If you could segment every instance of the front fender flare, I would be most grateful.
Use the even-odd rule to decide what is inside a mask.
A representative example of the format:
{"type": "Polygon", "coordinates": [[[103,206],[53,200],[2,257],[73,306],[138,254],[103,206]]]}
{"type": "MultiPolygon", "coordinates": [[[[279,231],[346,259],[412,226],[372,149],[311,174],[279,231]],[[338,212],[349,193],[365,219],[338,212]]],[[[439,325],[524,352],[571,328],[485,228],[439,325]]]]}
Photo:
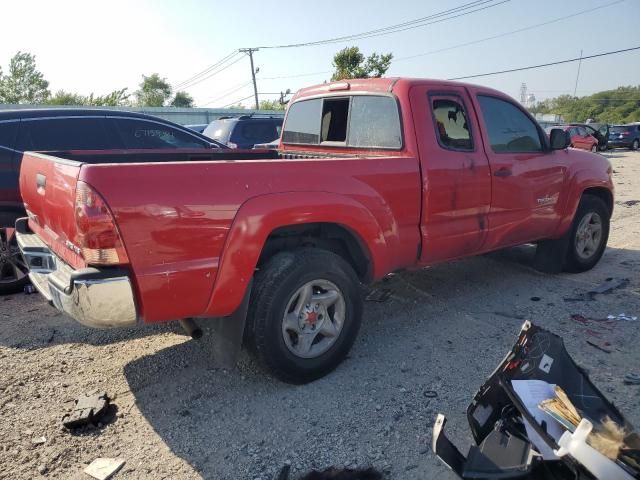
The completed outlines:
{"type": "Polygon", "coordinates": [[[337,194],[325,192],[293,192],[262,195],[250,199],[241,206],[235,217],[227,237],[206,315],[211,316],[228,316],[241,304],[244,293],[252,278],[263,248],[269,235],[277,228],[285,226],[309,223],[332,223],[341,225],[355,234],[367,250],[374,278],[378,278],[386,273],[389,263],[387,246],[383,231],[373,214],[361,204],[352,198],[337,194]]]}

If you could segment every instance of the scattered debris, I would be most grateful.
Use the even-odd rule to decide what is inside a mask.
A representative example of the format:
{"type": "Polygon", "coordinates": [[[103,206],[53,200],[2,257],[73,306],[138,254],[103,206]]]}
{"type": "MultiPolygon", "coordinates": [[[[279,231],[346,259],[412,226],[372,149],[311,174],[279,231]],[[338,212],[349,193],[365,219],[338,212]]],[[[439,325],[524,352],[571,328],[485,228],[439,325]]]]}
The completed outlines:
{"type": "Polygon", "coordinates": [[[621,313],[616,316],[612,315],[608,315],[607,318],[609,320],[616,320],[631,321],[635,321],[639,318],[637,316],[633,316],[627,315],[623,313],[621,313]]]}
{"type": "Polygon", "coordinates": [[[629,385],[640,385],[640,374],[635,373],[631,373],[624,376],[624,384],[629,385]]]}
{"type": "Polygon", "coordinates": [[[594,341],[588,340],[585,342],[597,349],[602,351],[606,353],[610,353],[613,351],[607,347],[610,345],[609,342],[598,343],[594,341]]]}
{"type": "Polygon", "coordinates": [[[46,437],[42,436],[41,437],[37,437],[32,439],[31,442],[34,445],[41,445],[46,443],[46,437]]]}
{"type": "Polygon", "coordinates": [[[438,395],[436,391],[431,390],[427,390],[423,392],[424,397],[429,398],[437,398],[438,395]]]}
{"type": "Polygon", "coordinates": [[[640,200],[628,200],[630,201],[623,202],[623,204],[629,207],[631,207],[640,204],[640,200]]]}
{"type": "Polygon", "coordinates": [[[74,406],[71,412],[65,415],[62,420],[63,425],[67,428],[71,429],[90,424],[97,424],[101,417],[106,413],[110,400],[105,392],[93,394],[92,395],[84,394],[74,401],[74,406]]]}
{"type": "Polygon", "coordinates": [[[365,298],[366,301],[370,301],[382,303],[388,301],[392,294],[391,289],[385,288],[377,288],[370,291],[369,293],[365,298]]]}
{"type": "Polygon", "coordinates": [[[609,277],[601,284],[595,288],[585,293],[581,294],[576,297],[565,297],[564,302],[588,301],[592,301],[596,299],[595,296],[599,294],[609,294],[615,290],[626,287],[629,283],[629,279],[627,278],[618,279],[611,277],[609,277]]]}
{"type": "Polygon", "coordinates": [[[36,290],[34,286],[30,284],[24,286],[24,294],[27,295],[32,294],[36,292],[36,290]]]}
{"type": "Polygon", "coordinates": [[[105,458],[96,458],[84,471],[85,473],[98,480],[107,480],[120,470],[125,463],[125,460],[121,459],[105,458]]]}
{"type": "Polygon", "coordinates": [[[541,298],[537,296],[534,296],[529,299],[534,302],[538,302],[542,299],[541,298]]]}

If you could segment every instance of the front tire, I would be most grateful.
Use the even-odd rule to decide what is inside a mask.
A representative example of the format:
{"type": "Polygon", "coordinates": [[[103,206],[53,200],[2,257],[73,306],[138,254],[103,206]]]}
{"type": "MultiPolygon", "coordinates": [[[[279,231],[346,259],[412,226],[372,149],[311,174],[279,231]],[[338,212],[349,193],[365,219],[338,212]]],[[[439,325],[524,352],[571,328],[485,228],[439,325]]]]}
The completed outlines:
{"type": "Polygon", "coordinates": [[[352,267],[339,256],[331,252],[312,248],[304,248],[277,254],[262,266],[256,274],[248,316],[249,338],[258,357],[270,372],[279,379],[288,383],[299,384],[310,382],[325,375],[337,367],[347,354],[355,341],[362,319],[363,301],[359,281],[352,267]]]}
{"type": "Polygon", "coordinates": [[[593,144],[591,148],[591,152],[596,153],[598,152],[598,149],[597,144],[593,144]]]}
{"type": "Polygon", "coordinates": [[[636,151],[640,147],[640,143],[638,139],[635,139],[632,144],[630,148],[632,151],[636,151]]]}
{"type": "Polygon", "coordinates": [[[603,255],[607,243],[610,226],[610,218],[609,211],[603,200],[598,197],[588,194],[583,196],[580,202],[569,233],[567,254],[564,269],[569,272],[577,273],[589,270],[595,266],[603,255]]]}

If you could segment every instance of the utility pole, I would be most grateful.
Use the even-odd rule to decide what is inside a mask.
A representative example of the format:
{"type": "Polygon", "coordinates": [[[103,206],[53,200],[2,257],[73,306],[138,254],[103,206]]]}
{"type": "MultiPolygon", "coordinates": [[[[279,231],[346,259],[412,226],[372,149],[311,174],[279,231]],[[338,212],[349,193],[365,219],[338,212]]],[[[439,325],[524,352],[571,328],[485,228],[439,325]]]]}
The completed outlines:
{"type": "Polygon", "coordinates": [[[576,78],[575,86],[574,88],[574,92],[573,96],[575,97],[576,95],[579,77],[581,65],[582,58],[583,54],[583,50],[581,48],[580,57],[576,78]]]}
{"type": "Polygon", "coordinates": [[[526,105],[527,91],[527,87],[526,83],[522,83],[520,89],[520,103],[524,106],[526,105]]]}
{"type": "Polygon", "coordinates": [[[246,48],[244,49],[239,49],[240,52],[247,53],[250,59],[250,64],[254,89],[255,105],[256,110],[259,109],[259,105],[258,94],[256,79],[256,71],[254,68],[253,56],[253,52],[260,50],[257,48],[246,48]]]}

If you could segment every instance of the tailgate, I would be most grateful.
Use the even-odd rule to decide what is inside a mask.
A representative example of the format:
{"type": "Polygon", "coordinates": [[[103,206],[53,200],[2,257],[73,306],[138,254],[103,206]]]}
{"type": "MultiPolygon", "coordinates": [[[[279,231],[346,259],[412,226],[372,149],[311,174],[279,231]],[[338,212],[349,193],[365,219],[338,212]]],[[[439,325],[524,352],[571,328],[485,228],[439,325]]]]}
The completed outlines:
{"type": "Polygon", "coordinates": [[[74,249],[74,240],[76,235],[75,210],[75,198],[76,184],[82,163],[31,152],[24,152],[20,173],[20,190],[29,218],[29,226],[57,255],[76,268],[80,268],[85,266],[81,257],[74,249]]]}

